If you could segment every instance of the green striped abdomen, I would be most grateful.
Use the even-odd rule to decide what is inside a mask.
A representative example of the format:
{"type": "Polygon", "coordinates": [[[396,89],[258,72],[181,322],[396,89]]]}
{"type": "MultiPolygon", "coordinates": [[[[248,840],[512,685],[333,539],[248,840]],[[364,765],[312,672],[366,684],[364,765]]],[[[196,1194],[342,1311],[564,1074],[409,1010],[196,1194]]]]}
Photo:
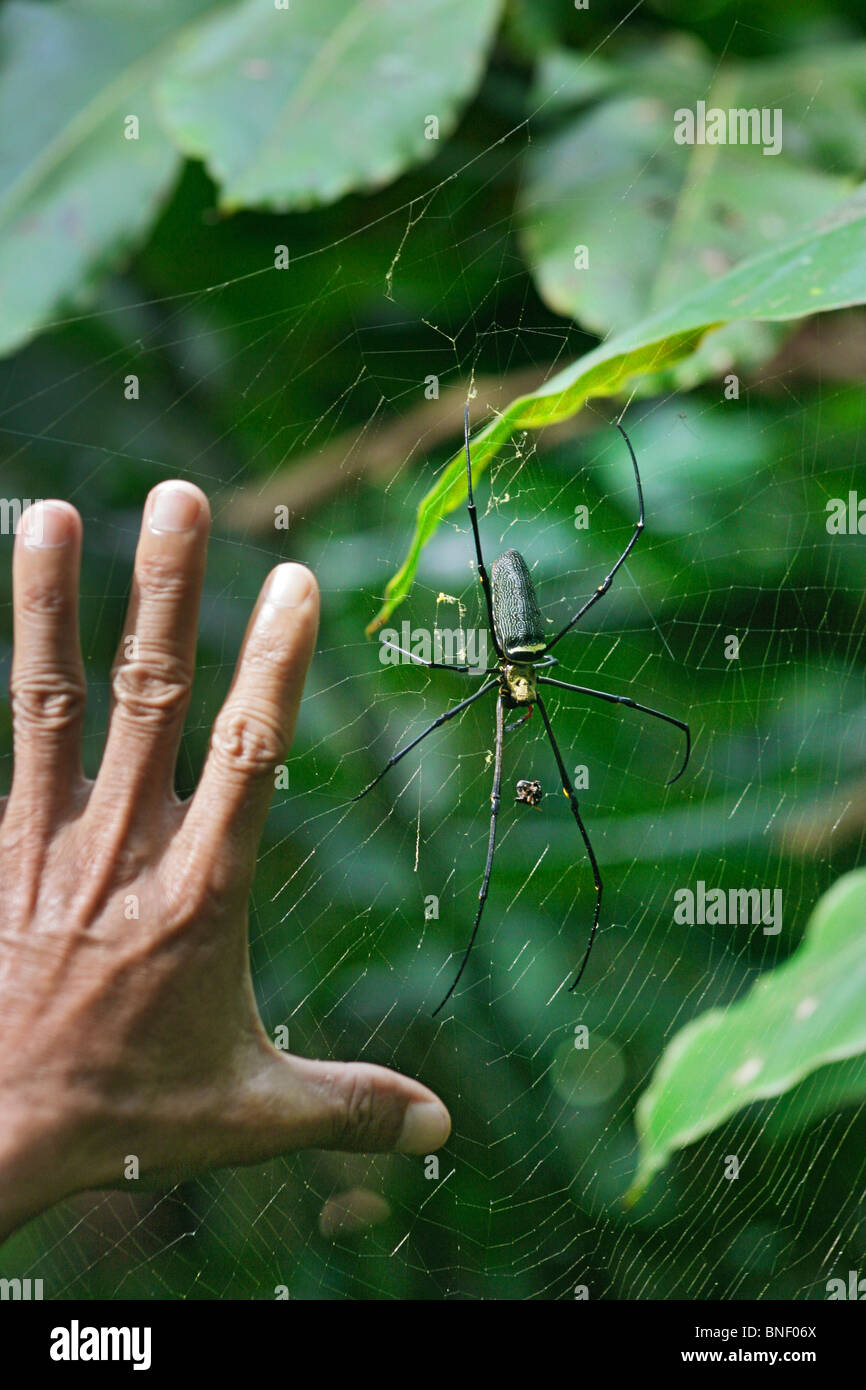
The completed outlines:
{"type": "Polygon", "coordinates": [[[494,562],[491,572],[492,602],[495,634],[504,654],[514,660],[531,660],[542,652],[547,645],[541,612],[532,579],[522,555],[514,549],[505,552],[494,562]]]}

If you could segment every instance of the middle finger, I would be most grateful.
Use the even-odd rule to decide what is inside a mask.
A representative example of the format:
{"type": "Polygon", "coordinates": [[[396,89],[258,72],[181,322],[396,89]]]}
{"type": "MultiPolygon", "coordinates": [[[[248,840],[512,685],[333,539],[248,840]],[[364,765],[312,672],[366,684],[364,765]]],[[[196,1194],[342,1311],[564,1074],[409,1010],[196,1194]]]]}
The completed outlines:
{"type": "Polygon", "coordinates": [[[175,479],[158,485],[148,497],[135,562],[133,587],[124,630],[112,671],[113,703],[104,755],[91,800],[91,809],[97,812],[106,801],[134,807],[137,819],[148,818],[156,802],[172,796],[176,758],[192,686],[200,598],[205,566],[209,519],[208,499],[198,487],[175,479]]]}

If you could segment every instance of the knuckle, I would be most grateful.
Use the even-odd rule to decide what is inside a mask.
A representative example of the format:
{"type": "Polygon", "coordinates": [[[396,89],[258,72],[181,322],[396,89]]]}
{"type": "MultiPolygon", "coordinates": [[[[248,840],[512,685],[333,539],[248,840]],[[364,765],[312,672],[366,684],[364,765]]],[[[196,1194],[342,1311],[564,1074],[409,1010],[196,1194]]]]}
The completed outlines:
{"type": "Polygon", "coordinates": [[[135,580],[141,599],[160,602],[165,601],[172,602],[188,594],[189,581],[186,573],[171,556],[150,553],[139,558],[136,563],[135,580]]]}
{"type": "Polygon", "coordinates": [[[360,1150],[372,1150],[391,1147],[399,1135],[402,1113],[400,1106],[387,1104],[387,1099],[376,1086],[372,1076],[362,1069],[351,1066],[332,1080],[332,1143],[337,1147],[360,1150]]]}
{"type": "Polygon", "coordinates": [[[191,934],[198,928],[203,928],[209,941],[214,941],[214,928],[234,922],[243,917],[243,903],[246,899],[251,869],[248,860],[234,842],[229,842],[215,858],[195,857],[182,863],[169,860],[163,865],[159,875],[160,892],[164,906],[164,921],[170,934],[191,934]]]}
{"type": "Polygon", "coordinates": [[[215,722],[211,743],[212,751],[224,766],[244,774],[270,773],[283,756],[284,740],[277,721],[260,711],[242,710],[236,706],[224,708],[215,722]]]}
{"type": "Polygon", "coordinates": [[[100,866],[110,862],[112,884],[115,889],[121,889],[140,879],[148,861],[147,847],[141,843],[133,842],[117,844],[111,836],[106,835],[102,842],[97,838],[94,862],[100,866]]]}
{"type": "Polygon", "coordinates": [[[16,886],[19,893],[23,885],[23,879],[20,871],[20,866],[33,861],[41,854],[43,847],[42,835],[30,816],[4,816],[2,824],[2,850],[10,863],[18,863],[19,869],[16,886]]]}
{"type": "Polygon", "coordinates": [[[61,616],[69,610],[70,600],[66,587],[61,583],[42,582],[29,584],[21,593],[18,600],[19,614],[24,619],[37,619],[61,616]]]}
{"type": "Polygon", "coordinates": [[[339,1087],[334,1118],[335,1134],[338,1142],[362,1143],[373,1135],[376,1109],[372,1089],[369,1084],[364,1082],[357,1073],[351,1073],[339,1087]]]}
{"type": "Polygon", "coordinates": [[[87,855],[81,855],[81,868],[69,910],[77,909],[85,919],[97,910],[103,910],[116,895],[123,894],[135,884],[140,882],[148,861],[146,848],[142,845],[119,844],[107,827],[98,829],[88,837],[87,855]]]}
{"type": "Polygon", "coordinates": [[[72,674],[59,672],[28,672],[13,676],[10,683],[10,694],[14,727],[35,726],[46,732],[59,732],[78,722],[84,713],[85,690],[83,681],[72,674]]]}
{"type": "Polygon", "coordinates": [[[195,936],[204,944],[212,942],[214,930],[230,920],[227,906],[228,894],[202,875],[194,875],[187,884],[169,884],[164,891],[165,908],[162,920],[162,933],[168,939],[182,938],[190,942],[195,936]]]}
{"type": "Polygon", "coordinates": [[[269,682],[273,682],[274,678],[281,680],[285,672],[291,665],[292,655],[284,645],[263,640],[254,633],[244,653],[244,668],[246,673],[255,677],[260,677],[269,682]]]}
{"type": "Polygon", "coordinates": [[[150,653],[145,657],[123,660],[115,664],[112,673],[112,690],[118,706],[137,722],[153,726],[170,725],[184,712],[191,689],[191,675],[182,662],[171,656],[150,653]]]}

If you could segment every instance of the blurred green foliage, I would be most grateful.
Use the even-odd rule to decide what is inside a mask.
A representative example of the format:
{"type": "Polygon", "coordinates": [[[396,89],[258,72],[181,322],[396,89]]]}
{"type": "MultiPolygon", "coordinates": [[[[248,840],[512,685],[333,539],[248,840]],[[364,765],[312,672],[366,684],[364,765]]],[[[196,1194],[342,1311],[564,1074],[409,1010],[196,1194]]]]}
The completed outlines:
{"type": "MultiPolygon", "coordinates": [[[[547,789],[540,813],[507,803],[483,936],[444,1022],[429,1018],[466,942],[488,830],[492,709],[482,702],[394,772],[375,796],[349,810],[345,803],[398,744],[465,691],[456,676],[383,666],[363,633],[406,546],[415,512],[460,437],[395,458],[389,476],[348,476],[325,501],[298,502],[288,534],[241,533],[233,521],[237,499],[338,440],[361,453],[372,419],[389,426],[422,404],[428,374],[446,385],[566,366],[597,341],[543,302],[524,261],[526,154],[543,129],[529,118],[540,68],[557,48],[619,67],[685,33],[728,61],[773,60],[863,38],[857,5],[765,5],[757,27],[725,0],[669,0],[576,11],[554,0],[508,3],[485,75],[452,136],[390,186],[300,213],[218,212],[219,193],[198,164],[187,164],[135,257],[82,286],[78,244],[68,233],[31,249],[47,286],[39,312],[66,319],[0,363],[0,441],[4,497],[67,496],[85,517],[81,626],[90,682],[85,764],[97,768],[108,706],[108,672],[128,591],[141,506],[149,488],[167,475],[194,478],[215,501],[194,697],[177,778],[181,794],[192,791],[256,592],[274,561],[291,555],[313,564],[324,591],[322,632],[289,768],[291,789],[273,804],[251,905],[252,954],[259,1003],[268,1028],[288,1023],[293,1050],[396,1065],[440,1091],[455,1121],[436,1182],[420,1160],[298,1155],[248,1171],[215,1173],[164,1196],[83,1196],[32,1223],[2,1249],[0,1272],[46,1278],[46,1297],[271,1298],[278,1283],[300,1298],[569,1298],[580,1284],[595,1298],[823,1297],[826,1278],[863,1264],[864,1117],[858,1094],[817,1071],[795,1102],[758,1101],[677,1157],[633,1211],[621,1202],[637,1167],[634,1107],[666,1045],[689,1020],[739,999],[757,977],[794,953],[816,899],[863,856],[865,557],[860,537],[827,534],[826,501],[863,488],[864,403],[857,362],[858,316],[830,316],[803,331],[799,353],[744,373],[737,403],[709,375],[688,397],[659,388],[628,415],[647,495],[647,532],[616,587],[561,656],[572,677],[689,718],[697,741],[689,781],[663,788],[679,745],[660,723],[567,696],[553,703],[556,732],[570,760],[591,770],[583,808],[607,881],[603,927],[579,995],[563,989],[582,949],[591,909],[592,883],[536,724],[512,738],[505,778],[538,777],[547,789]],[[724,887],[782,887],[786,925],[778,938],[741,928],[676,926],[672,893],[700,879],[724,887]],[[333,1194],[357,1187],[383,1192],[392,1213],[382,1225],[327,1235],[319,1216],[333,1194]],[[288,274],[270,268],[279,243],[292,248],[288,274]],[[724,1155],[741,1155],[741,1178],[723,1179],[724,1155]],[[740,660],[724,657],[726,635],[740,635],[740,660]],[[575,1049],[575,1026],[586,1024],[594,1045],[575,1049]],[[424,920],[427,895],[440,897],[440,918],[424,920]],[[141,381],[138,401],[123,396],[130,373],[141,381]]],[[[634,524],[633,488],[607,404],[585,411],[583,430],[511,438],[478,492],[487,554],[517,544],[533,568],[547,617],[562,621],[607,570],[634,524]],[[574,529],[575,505],[589,507],[590,528],[574,529]]],[[[454,596],[474,623],[479,613],[466,516],[455,511],[425,553],[406,614],[416,626],[456,626],[454,596]]],[[[11,637],[9,541],[2,537],[0,659],[8,674],[11,637]]],[[[818,174],[849,181],[863,166],[822,154],[818,174]]],[[[0,767],[5,786],[11,771],[8,705],[0,703],[0,767]]],[[[43,93],[31,87],[15,99],[34,119],[43,93]]],[[[133,226],[118,186],[119,227],[133,226]]]]}

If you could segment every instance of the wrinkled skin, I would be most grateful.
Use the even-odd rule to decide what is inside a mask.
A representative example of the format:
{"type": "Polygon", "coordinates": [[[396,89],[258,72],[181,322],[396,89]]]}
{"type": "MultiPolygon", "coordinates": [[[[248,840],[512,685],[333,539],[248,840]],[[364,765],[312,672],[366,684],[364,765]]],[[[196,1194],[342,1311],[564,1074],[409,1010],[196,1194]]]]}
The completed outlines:
{"type": "Polygon", "coordinates": [[[68,503],[36,504],[22,519],[14,550],[13,782],[0,807],[0,1238],[57,1199],[86,1187],[123,1183],[129,1155],[137,1156],[143,1180],[169,1181],[209,1166],[251,1163],[300,1147],[426,1153],[446,1141],[450,1122],[443,1104],[421,1084],[379,1066],[303,1059],[275,1050],[264,1032],[254,1001],[248,962],[247,906],[258,843],[274,787],[274,770],[290,747],[318,623],[318,591],[310,571],[288,563],[273,571],[250,621],[231,691],[216,722],[205,768],[192,800],[181,804],[173,792],[174,768],[190,693],[209,518],[206,496],[189,483],[163,483],[149,496],[137,552],[132,598],[112,674],[113,703],[103,761],[94,783],[82,776],[80,747],[85,685],[77,631],[77,588],[82,521],[68,503]]]}

